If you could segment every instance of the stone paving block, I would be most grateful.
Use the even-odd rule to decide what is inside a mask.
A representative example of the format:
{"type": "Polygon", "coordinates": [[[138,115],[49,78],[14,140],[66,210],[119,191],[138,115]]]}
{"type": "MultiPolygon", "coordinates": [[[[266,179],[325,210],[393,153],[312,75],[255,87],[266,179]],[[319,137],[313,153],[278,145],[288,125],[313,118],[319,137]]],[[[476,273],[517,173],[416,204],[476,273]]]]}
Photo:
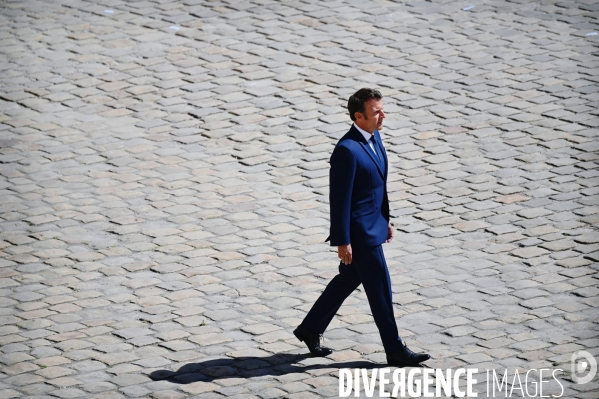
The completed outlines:
{"type": "MultiPolygon", "coordinates": [[[[106,3],[31,0],[3,3],[0,111],[0,332],[3,396],[104,397],[338,397],[337,367],[330,362],[385,361],[365,294],[360,290],[349,297],[325,335],[336,352],[331,359],[296,359],[306,349],[290,333],[337,270],[336,258],[325,242],[328,225],[328,162],[333,146],[350,125],[345,106],[348,96],[361,86],[378,86],[385,96],[386,127],[381,133],[391,162],[388,187],[396,239],[385,246],[401,335],[413,346],[433,352],[435,365],[451,367],[565,367],[573,350],[596,347],[598,234],[596,81],[595,38],[583,34],[597,24],[596,6],[584,1],[515,4],[489,0],[467,12],[451,3],[363,2],[179,2],[146,0],[106,3]],[[153,371],[188,370],[174,379],[151,381],[153,371]]],[[[565,397],[596,397],[597,384],[577,390],[567,382],[565,397]]]]}

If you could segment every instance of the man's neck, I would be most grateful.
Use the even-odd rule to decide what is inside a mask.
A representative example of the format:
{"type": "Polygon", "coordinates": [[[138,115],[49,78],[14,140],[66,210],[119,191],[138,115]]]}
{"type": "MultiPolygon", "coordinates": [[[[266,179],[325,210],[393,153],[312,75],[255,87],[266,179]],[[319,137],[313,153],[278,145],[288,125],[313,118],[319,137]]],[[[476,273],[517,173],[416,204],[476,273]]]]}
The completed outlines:
{"type": "Polygon", "coordinates": [[[373,135],[373,132],[369,132],[366,130],[365,130],[358,125],[358,124],[354,122],[354,126],[361,132],[364,134],[367,133],[365,134],[373,135]]]}

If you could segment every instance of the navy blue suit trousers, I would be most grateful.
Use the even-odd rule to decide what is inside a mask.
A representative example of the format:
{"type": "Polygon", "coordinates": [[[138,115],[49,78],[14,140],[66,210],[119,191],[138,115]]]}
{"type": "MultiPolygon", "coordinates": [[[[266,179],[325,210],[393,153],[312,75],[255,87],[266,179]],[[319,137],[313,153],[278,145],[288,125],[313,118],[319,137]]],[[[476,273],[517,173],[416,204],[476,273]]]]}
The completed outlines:
{"type": "Polygon", "coordinates": [[[339,274],[331,280],[322,294],[314,304],[302,323],[308,330],[322,335],[346,298],[362,283],[386,353],[391,354],[400,350],[402,342],[398,335],[398,331],[394,316],[392,298],[392,291],[390,278],[382,247],[382,244],[370,247],[352,247],[353,252],[352,263],[347,265],[339,263],[339,274]]]}

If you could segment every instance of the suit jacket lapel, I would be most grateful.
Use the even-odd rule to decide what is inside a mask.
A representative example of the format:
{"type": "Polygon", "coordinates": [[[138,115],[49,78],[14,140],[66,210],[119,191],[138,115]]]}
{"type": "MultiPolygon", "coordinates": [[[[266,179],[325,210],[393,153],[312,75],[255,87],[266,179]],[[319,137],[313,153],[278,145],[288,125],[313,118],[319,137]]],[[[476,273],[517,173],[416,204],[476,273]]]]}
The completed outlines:
{"type": "Polygon", "coordinates": [[[365,151],[376,166],[379,172],[383,178],[384,180],[385,176],[384,171],[382,170],[380,161],[377,159],[377,155],[373,153],[372,149],[368,147],[370,146],[369,145],[364,139],[364,138],[360,132],[356,130],[356,137],[362,148],[365,151]]]}
{"type": "Polygon", "coordinates": [[[386,178],[387,173],[388,161],[384,147],[381,140],[380,135],[378,131],[375,131],[374,134],[376,146],[378,153],[381,154],[381,161],[383,164],[383,170],[385,178],[386,178]]]}

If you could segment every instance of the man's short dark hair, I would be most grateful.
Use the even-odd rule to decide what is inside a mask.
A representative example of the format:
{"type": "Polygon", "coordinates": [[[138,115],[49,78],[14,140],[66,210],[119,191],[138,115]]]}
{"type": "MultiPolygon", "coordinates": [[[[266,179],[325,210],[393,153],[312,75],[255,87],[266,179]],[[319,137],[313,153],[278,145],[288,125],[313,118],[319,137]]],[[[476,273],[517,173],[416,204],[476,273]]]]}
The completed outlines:
{"type": "Polygon", "coordinates": [[[381,93],[378,90],[369,88],[362,88],[355,93],[349,98],[347,107],[352,121],[356,121],[355,114],[357,111],[365,115],[365,103],[372,99],[381,100],[383,97],[381,93]]]}

